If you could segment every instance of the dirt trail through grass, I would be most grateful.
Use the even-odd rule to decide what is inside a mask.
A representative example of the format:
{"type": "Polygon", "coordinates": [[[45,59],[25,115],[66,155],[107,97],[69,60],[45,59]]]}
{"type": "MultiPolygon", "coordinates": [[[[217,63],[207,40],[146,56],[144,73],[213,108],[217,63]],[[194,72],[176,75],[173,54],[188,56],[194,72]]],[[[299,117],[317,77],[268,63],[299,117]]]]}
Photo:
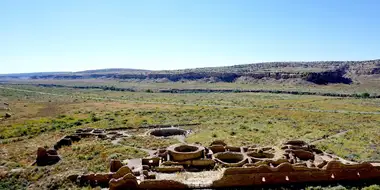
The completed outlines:
{"type": "MultiPolygon", "coordinates": [[[[151,104],[171,105],[186,106],[199,106],[198,104],[194,104],[188,103],[184,104],[180,103],[158,102],[146,101],[137,101],[125,100],[113,98],[103,98],[87,96],[70,95],[66,94],[60,94],[44,92],[35,91],[22,89],[12,88],[0,86],[0,89],[4,89],[18,91],[33,93],[41,94],[44,95],[59,96],[63,97],[66,96],[70,96],[74,98],[90,99],[95,100],[100,100],[113,101],[129,103],[151,104]]],[[[380,115],[380,112],[374,112],[358,111],[336,110],[326,110],[312,109],[290,108],[259,108],[251,106],[238,106],[224,105],[208,104],[204,104],[200,106],[211,107],[225,108],[223,107],[231,108],[244,108],[262,110],[262,109],[273,110],[285,110],[298,111],[315,112],[336,113],[359,114],[376,115],[380,115]]]]}
{"type": "Polygon", "coordinates": [[[344,135],[351,130],[345,130],[340,132],[339,132],[335,134],[328,136],[322,138],[317,140],[312,141],[308,144],[316,144],[328,139],[335,138],[337,138],[344,135]]]}

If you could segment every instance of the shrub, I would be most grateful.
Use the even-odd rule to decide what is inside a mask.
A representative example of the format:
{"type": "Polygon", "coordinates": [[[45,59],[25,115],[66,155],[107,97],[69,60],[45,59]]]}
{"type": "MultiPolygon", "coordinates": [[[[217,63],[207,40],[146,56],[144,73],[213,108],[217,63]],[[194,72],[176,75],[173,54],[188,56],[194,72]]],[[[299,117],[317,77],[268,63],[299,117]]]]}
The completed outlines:
{"type": "Polygon", "coordinates": [[[362,98],[369,98],[370,96],[370,94],[366,92],[364,93],[363,93],[359,96],[362,98]]]}
{"type": "Polygon", "coordinates": [[[79,121],[75,121],[73,124],[76,126],[78,126],[82,125],[82,122],[78,120],[79,121]]]}
{"type": "Polygon", "coordinates": [[[352,95],[357,98],[370,98],[370,94],[366,92],[365,93],[357,94],[352,95]]]}
{"type": "Polygon", "coordinates": [[[248,128],[246,125],[240,125],[240,129],[245,130],[248,128]]]}
{"type": "Polygon", "coordinates": [[[5,113],[4,117],[6,118],[10,118],[11,116],[11,114],[9,113],[5,113]]]}
{"type": "Polygon", "coordinates": [[[62,119],[66,117],[66,115],[58,115],[57,117],[58,119],[62,119]]]}
{"type": "Polygon", "coordinates": [[[363,188],[362,190],[380,190],[380,186],[378,185],[371,185],[371,186],[363,188]]]}
{"type": "Polygon", "coordinates": [[[91,114],[91,121],[94,122],[100,121],[100,118],[96,117],[96,115],[95,114],[91,114]]]}
{"type": "Polygon", "coordinates": [[[13,176],[11,177],[0,179],[0,189],[10,189],[8,190],[17,189],[25,189],[27,188],[29,184],[28,180],[22,177],[17,177],[13,176]]]}

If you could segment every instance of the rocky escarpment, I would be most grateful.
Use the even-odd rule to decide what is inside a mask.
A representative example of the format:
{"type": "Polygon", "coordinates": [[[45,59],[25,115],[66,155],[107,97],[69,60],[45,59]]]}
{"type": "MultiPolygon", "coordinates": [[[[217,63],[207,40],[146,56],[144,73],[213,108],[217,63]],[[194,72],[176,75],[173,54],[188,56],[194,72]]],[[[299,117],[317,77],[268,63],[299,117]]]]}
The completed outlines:
{"type": "Polygon", "coordinates": [[[341,83],[348,84],[352,83],[352,79],[345,77],[345,73],[346,74],[349,67],[350,66],[346,65],[342,67],[332,71],[328,71],[316,73],[308,73],[306,77],[304,77],[304,79],[310,82],[312,82],[316,84],[320,84],[337,83],[341,83]]]}
{"type": "Polygon", "coordinates": [[[163,79],[166,81],[174,82],[183,81],[189,81],[204,80],[207,82],[234,82],[243,77],[247,77],[251,79],[272,79],[276,80],[285,79],[302,79],[317,84],[340,83],[348,84],[352,82],[351,79],[344,77],[342,73],[334,70],[335,71],[315,72],[304,73],[300,72],[296,73],[282,72],[269,72],[247,73],[194,73],[194,72],[174,74],[147,74],[143,75],[127,74],[109,74],[101,75],[103,74],[85,75],[57,75],[35,76],[31,79],[83,79],[98,78],[117,79],[121,79],[126,80],[126,79],[149,80],[156,80],[163,79]]]}
{"type": "MultiPolygon", "coordinates": [[[[37,74],[33,75],[29,74],[27,76],[17,75],[17,77],[26,77],[30,79],[88,79],[93,78],[108,79],[131,80],[150,80],[175,82],[182,81],[192,81],[199,80],[207,82],[235,82],[240,79],[245,78],[265,80],[268,79],[280,80],[295,79],[300,79],[317,84],[341,83],[348,84],[352,83],[352,77],[360,75],[373,75],[380,74],[380,60],[372,60],[368,61],[336,61],[314,62],[284,62],[264,63],[240,65],[225,67],[202,68],[181,70],[165,71],[148,71],[138,70],[131,72],[116,72],[119,70],[107,70],[107,72],[83,72],[48,74],[37,74]]],[[[8,76],[0,76],[1,79],[8,76]]]]}

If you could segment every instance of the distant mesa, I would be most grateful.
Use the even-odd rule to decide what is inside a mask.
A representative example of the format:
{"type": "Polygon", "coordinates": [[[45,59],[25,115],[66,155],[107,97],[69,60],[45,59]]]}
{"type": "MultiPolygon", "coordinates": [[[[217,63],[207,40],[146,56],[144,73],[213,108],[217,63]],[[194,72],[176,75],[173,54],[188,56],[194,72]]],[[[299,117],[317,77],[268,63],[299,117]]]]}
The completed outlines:
{"type": "Polygon", "coordinates": [[[172,82],[185,81],[221,82],[241,82],[253,80],[289,80],[298,79],[320,85],[334,83],[351,84],[357,76],[377,75],[380,74],[380,60],[356,61],[326,61],[304,62],[277,62],[261,63],[220,67],[214,67],[178,70],[169,70],[155,71],[136,69],[108,69],[90,70],[78,72],[43,73],[10,74],[4,75],[0,75],[0,79],[94,79],[98,78],[103,79],[132,80],[147,80],[172,82]]]}

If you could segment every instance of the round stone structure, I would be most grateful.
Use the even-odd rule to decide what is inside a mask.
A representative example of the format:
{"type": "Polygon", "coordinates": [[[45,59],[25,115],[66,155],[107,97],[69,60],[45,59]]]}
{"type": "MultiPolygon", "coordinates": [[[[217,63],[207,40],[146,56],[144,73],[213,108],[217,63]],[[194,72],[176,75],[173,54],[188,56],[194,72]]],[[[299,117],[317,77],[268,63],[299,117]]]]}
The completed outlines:
{"type": "Polygon", "coordinates": [[[274,154],[265,152],[259,152],[251,151],[253,152],[248,152],[246,153],[248,157],[250,157],[252,161],[256,162],[257,161],[269,160],[274,158],[275,156],[274,154]]]}
{"type": "Polygon", "coordinates": [[[158,137],[164,137],[180,135],[186,135],[187,133],[187,131],[183,129],[172,127],[168,128],[164,128],[154,129],[149,131],[148,134],[151,135],[158,137]]]}
{"type": "Polygon", "coordinates": [[[173,159],[175,161],[183,161],[201,158],[203,155],[204,157],[205,149],[204,147],[192,144],[174,144],[176,145],[169,146],[167,149],[169,153],[169,154],[173,159]]]}
{"type": "Polygon", "coordinates": [[[241,153],[233,152],[221,152],[213,155],[216,162],[220,163],[221,164],[226,167],[240,167],[247,163],[248,163],[248,158],[245,154],[241,153]]]}

